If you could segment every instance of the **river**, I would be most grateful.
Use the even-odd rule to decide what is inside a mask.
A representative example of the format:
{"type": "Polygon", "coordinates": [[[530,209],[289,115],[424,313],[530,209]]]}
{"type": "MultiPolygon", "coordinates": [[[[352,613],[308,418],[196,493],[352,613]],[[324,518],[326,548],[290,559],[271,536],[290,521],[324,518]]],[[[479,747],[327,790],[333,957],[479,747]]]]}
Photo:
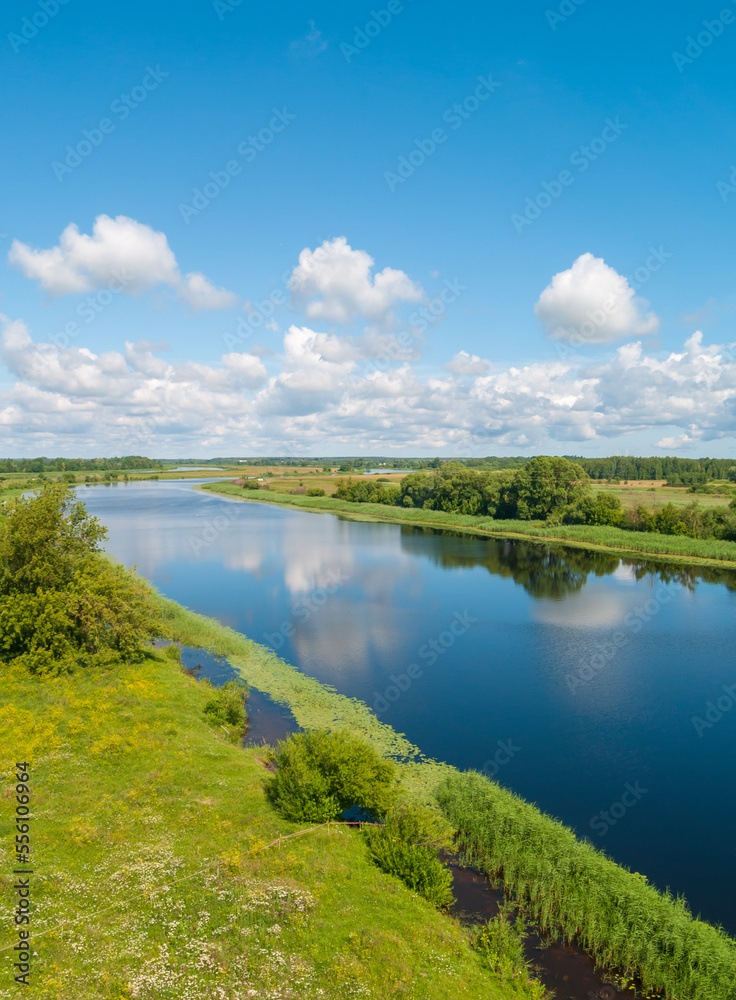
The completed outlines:
{"type": "Polygon", "coordinates": [[[103,485],[78,490],[90,510],[109,528],[108,551],[143,574],[168,597],[243,632],[342,693],[363,699],[426,754],[460,767],[482,770],[565,823],[657,886],[686,896],[694,912],[736,934],[736,662],[736,574],[684,569],[571,549],[485,539],[391,524],[356,522],[259,503],[242,503],[192,489],[197,480],[103,485]]]}

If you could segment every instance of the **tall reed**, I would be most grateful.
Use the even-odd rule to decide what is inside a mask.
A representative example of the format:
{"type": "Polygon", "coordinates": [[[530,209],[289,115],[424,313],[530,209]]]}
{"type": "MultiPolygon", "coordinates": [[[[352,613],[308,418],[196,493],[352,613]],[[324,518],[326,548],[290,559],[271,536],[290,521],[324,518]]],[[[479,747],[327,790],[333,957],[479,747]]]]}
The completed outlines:
{"type": "Polygon", "coordinates": [[[571,830],[514,794],[474,772],[448,775],[438,790],[438,801],[457,832],[456,843],[461,852],[512,895],[544,932],[580,943],[602,967],[639,979],[646,990],[657,990],[673,1000],[736,1000],[736,943],[721,930],[692,916],[685,901],[650,887],[644,877],[619,865],[591,845],[578,839],[571,830]]]}

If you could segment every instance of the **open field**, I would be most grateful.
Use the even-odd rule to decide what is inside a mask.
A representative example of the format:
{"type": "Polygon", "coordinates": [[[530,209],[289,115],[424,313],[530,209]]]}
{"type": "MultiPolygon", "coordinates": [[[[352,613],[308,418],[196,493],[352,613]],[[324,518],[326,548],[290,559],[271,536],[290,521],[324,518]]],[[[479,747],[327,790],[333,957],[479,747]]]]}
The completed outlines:
{"type": "Polygon", "coordinates": [[[688,537],[626,531],[618,528],[578,525],[548,526],[541,522],[510,520],[495,520],[491,518],[366,503],[358,504],[326,496],[315,498],[274,491],[246,491],[231,483],[204,484],[202,488],[246,501],[274,503],[317,512],[331,512],[355,520],[373,520],[454,530],[492,537],[515,538],[544,542],[559,542],[570,546],[622,555],[641,556],[674,563],[717,567],[732,570],[736,569],[736,542],[692,539],[688,537]]]}
{"type": "Polygon", "coordinates": [[[691,493],[688,487],[664,487],[664,480],[612,484],[596,481],[592,483],[594,492],[606,491],[618,496],[625,508],[633,509],[640,504],[656,511],[669,502],[677,506],[684,506],[697,502],[705,507],[721,506],[726,505],[736,496],[736,491],[729,489],[729,484],[717,483],[717,488],[723,492],[712,494],[691,493]]]}

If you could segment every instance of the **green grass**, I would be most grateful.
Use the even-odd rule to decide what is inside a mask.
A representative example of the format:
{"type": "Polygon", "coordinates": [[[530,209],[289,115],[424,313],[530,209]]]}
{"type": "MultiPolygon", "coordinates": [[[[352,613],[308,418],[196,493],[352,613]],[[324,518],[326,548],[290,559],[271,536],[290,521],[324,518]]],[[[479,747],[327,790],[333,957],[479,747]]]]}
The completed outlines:
{"type": "Polygon", "coordinates": [[[717,484],[721,492],[714,494],[691,493],[688,487],[671,487],[640,485],[632,481],[627,484],[610,484],[593,481],[592,485],[594,492],[608,492],[618,496],[625,508],[634,508],[640,504],[654,510],[660,509],[668,503],[678,506],[686,506],[696,501],[703,507],[727,506],[734,495],[729,484],[721,483],[717,484]]]}
{"type": "MultiPolygon", "coordinates": [[[[264,851],[274,839],[304,829],[279,817],[264,796],[266,773],[257,748],[240,749],[205,722],[204,709],[212,690],[183,673],[170,653],[150,653],[140,665],[116,664],[60,678],[37,678],[4,666],[0,715],[0,758],[4,763],[4,807],[0,819],[2,889],[10,896],[11,763],[25,758],[32,761],[34,851],[33,994],[45,1000],[150,1000],[298,996],[302,1000],[401,997],[411,1000],[460,1000],[463,996],[503,1000],[515,993],[484,969],[482,957],[470,947],[469,932],[371,863],[363,837],[344,829],[319,830],[264,851]]],[[[585,907],[592,897],[601,904],[594,930],[599,933],[607,920],[618,929],[628,894],[635,893],[639,922],[629,921],[622,939],[632,954],[653,949],[652,916],[659,918],[661,896],[633,875],[575,839],[574,834],[497,785],[480,778],[492,799],[496,837],[488,847],[488,805],[474,795],[471,810],[478,827],[469,830],[462,795],[448,812],[465,848],[519,891],[532,866],[537,880],[528,902],[543,926],[562,926],[569,936],[580,936],[604,960],[622,957],[585,923],[585,907]],[[589,867],[572,868],[579,855],[594,858],[589,867]]],[[[416,801],[431,801],[439,785],[455,788],[468,779],[448,765],[428,760],[402,736],[378,720],[364,703],[336,693],[235,631],[157,596],[174,639],[224,655],[245,680],[288,706],[304,728],[348,728],[397,761],[402,787],[416,801]]],[[[692,922],[683,908],[668,902],[664,912],[678,931],[682,955],[654,950],[662,967],[687,961],[701,978],[703,949],[715,943],[709,976],[719,975],[726,955],[732,975],[720,992],[669,992],[679,1000],[732,1000],[735,944],[708,925],[692,922]]],[[[12,935],[6,922],[0,942],[0,999],[19,995],[10,975],[12,935]]]]}
{"type": "Polygon", "coordinates": [[[303,728],[345,727],[372,741],[380,752],[396,759],[404,789],[417,801],[432,803],[438,791],[452,828],[460,831],[458,846],[496,878],[502,875],[506,888],[518,894],[539,926],[581,942],[604,968],[641,975],[646,984],[662,988],[673,1000],[736,1000],[736,943],[711,925],[692,919],[684,902],[677,902],[647,885],[645,876],[633,874],[575,836],[573,832],[506,789],[478,775],[462,775],[454,768],[428,759],[392,729],[379,721],[362,702],[338,694],[238,633],[160,598],[175,636],[183,642],[200,645],[226,656],[245,680],[290,707],[303,728]]]}
{"type": "Polygon", "coordinates": [[[646,990],[655,990],[677,1000],[734,1000],[736,996],[736,943],[715,927],[692,918],[685,903],[650,887],[643,876],[630,873],[590,845],[577,839],[573,832],[512,793],[476,773],[450,775],[440,788],[439,799],[452,825],[458,830],[457,845],[469,859],[483,868],[492,879],[501,881],[545,932],[582,943],[601,965],[640,978],[646,990]]]}
{"type": "MultiPolygon", "coordinates": [[[[33,954],[30,995],[46,1000],[164,1000],[234,1000],[247,997],[337,1000],[394,996],[411,1000],[455,1000],[463,997],[502,1000],[510,995],[483,967],[463,928],[372,863],[361,834],[338,827],[319,830],[264,851],[265,844],[299,829],[276,815],[264,796],[265,771],[257,749],[236,748],[205,723],[203,710],[211,689],[184,674],[169,655],[155,653],[136,665],[118,664],[56,679],[40,678],[3,667],[0,733],[4,804],[0,820],[2,889],[7,913],[12,894],[11,764],[30,759],[33,819],[33,954]]],[[[0,997],[7,1000],[20,996],[12,974],[12,923],[4,919],[0,942],[0,997]]]]}
{"type": "Polygon", "coordinates": [[[520,538],[543,542],[561,542],[570,546],[610,552],[622,555],[645,555],[672,562],[686,563],[690,565],[708,565],[736,569],[736,542],[691,539],[686,537],[634,532],[612,527],[575,525],[563,526],[548,526],[541,522],[527,522],[515,520],[496,520],[489,518],[412,508],[391,507],[378,504],[358,504],[329,497],[314,498],[262,491],[254,496],[229,483],[204,484],[199,488],[253,502],[266,502],[319,512],[334,512],[354,520],[376,520],[458,530],[491,537],[520,538]]]}

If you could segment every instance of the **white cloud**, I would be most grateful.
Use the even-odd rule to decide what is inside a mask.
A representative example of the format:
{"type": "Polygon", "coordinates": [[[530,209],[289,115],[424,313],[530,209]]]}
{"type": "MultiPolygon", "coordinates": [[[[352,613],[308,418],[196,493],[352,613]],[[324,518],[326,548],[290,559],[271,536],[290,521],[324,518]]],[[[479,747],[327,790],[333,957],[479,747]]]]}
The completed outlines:
{"type": "MultiPolygon", "coordinates": [[[[360,349],[349,339],[293,325],[284,336],[282,355],[268,359],[270,374],[256,353],[228,353],[215,365],[168,360],[165,343],[131,342],[122,350],[97,354],[84,347],[57,348],[34,344],[23,322],[6,320],[0,341],[0,357],[15,379],[0,411],[0,453],[150,453],[255,453],[324,454],[369,452],[488,454],[506,451],[569,451],[598,442],[625,442],[627,435],[658,431],[658,447],[670,451],[736,437],[736,346],[705,345],[697,332],[675,353],[646,352],[640,342],[623,344],[608,360],[594,366],[559,360],[478,372],[420,375],[409,361],[384,371],[368,368],[360,349]]],[[[482,360],[461,350],[455,358],[461,370],[479,365],[482,360]]]]}
{"type": "Polygon", "coordinates": [[[402,271],[387,267],[373,276],[374,259],[365,251],[352,249],[344,237],[338,237],[313,250],[306,248],[299,254],[299,263],[289,279],[289,287],[296,302],[304,308],[308,319],[346,324],[358,319],[381,325],[390,324],[394,308],[402,302],[417,302],[423,298],[423,290],[402,271]]]}
{"type": "Polygon", "coordinates": [[[444,365],[445,370],[453,374],[460,376],[470,376],[485,375],[490,369],[490,363],[486,359],[482,359],[477,355],[471,355],[463,350],[453,356],[451,360],[444,365]]]}
{"type": "Polygon", "coordinates": [[[80,293],[111,287],[136,295],[160,285],[170,286],[194,311],[235,307],[238,298],[234,293],[214,287],[202,273],[194,272],[182,275],[165,234],[125,216],[110,217],[103,214],[95,219],[92,235],[81,233],[76,224],[71,223],[62,232],[58,246],[37,250],[15,239],[9,251],[9,262],[23,272],[26,277],[36,281],[52,296],[80,293]]]}
{"type": "Polygon", "coordinates": [[[314,56],[318,55],[328,48],[328,43],[322,36],[322,32],[316,28],[314,20],[309,21],[310,30],[304,37],[290,42],[290,51],[298,55],[307,56],[314,56]]]}
{"type": "Polygon", "coordinates": [[[550,335],[558,339],[573,339],[574,343],[606,343],[632,336],[644,336],[655,333],[659,327],[659,321],[653,312],[645,312],[648,302],[637,298],[628,281],[600,258],[596,258],[590,253],[584,253],[575,261],[570,269],[557,273],[542,293],[535,307],[535,313],[541,319],[550,335]]]}

